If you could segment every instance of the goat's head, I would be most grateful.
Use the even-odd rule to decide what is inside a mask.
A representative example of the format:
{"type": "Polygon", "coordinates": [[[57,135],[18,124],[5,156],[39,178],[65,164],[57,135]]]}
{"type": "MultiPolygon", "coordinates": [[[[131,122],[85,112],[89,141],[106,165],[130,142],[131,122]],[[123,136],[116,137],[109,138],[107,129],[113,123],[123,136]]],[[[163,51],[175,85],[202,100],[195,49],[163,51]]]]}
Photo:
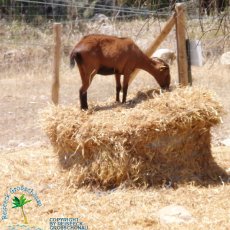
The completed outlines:
{"type": "Polygon", "coordinates": [[[164,60],[154,57],[152,58],[151,58],[153,66],[155,67],[156,72],[155,77],[158,83],[162,89],[169,90],[169,89],[171,78],[169,66],[164,60]]]}

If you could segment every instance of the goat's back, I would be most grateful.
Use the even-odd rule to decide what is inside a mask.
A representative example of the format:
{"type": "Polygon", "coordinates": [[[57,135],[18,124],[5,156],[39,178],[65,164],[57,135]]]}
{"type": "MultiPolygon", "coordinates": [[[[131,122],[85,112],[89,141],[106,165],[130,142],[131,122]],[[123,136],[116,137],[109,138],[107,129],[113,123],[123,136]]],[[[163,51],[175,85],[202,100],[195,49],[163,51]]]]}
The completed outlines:
{"type": "Polygon", "coordinates": [[[140,56],[142,52],[134,42],[129,38],[121,38],[114,36],[107,35],[93,34],[94,35],[89,35],[82,38],[77,44],[74,49],[74,53],[80,53],[83,59],[92,62],[100,61],[100,65],[102,63],[107,66],[111,66],[115,65],[119,63],[124,63],[128,60],[134,59],[134,57],[140,56]]]}

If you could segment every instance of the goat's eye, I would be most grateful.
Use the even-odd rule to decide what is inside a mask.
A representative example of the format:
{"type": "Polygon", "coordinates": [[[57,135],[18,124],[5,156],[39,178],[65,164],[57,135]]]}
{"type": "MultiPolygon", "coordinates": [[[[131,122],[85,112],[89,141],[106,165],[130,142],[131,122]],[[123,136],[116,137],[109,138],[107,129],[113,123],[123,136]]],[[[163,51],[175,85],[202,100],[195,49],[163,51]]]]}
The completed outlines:
{"type": "Polygon", "coordinates": [[[166,67],[168,66],[163,65],[161,66],[160,67],[160,71],[162,71],[168,68],[166,67]]]}

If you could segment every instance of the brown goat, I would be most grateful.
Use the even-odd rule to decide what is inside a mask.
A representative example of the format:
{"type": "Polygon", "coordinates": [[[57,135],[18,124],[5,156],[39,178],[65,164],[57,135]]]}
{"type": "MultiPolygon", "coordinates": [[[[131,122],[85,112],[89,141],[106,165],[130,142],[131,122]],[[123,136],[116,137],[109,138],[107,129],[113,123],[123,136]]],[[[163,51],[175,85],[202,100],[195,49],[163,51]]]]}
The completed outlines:
{"type": "Polygon", "coordinates": [[[86,36],[75,46],[70,55],[70,61],[71,67],[74,67],[76,61],[81,76],[82,84],[79,92],[80,94],[80,99],[81,109],[88,109],[87,98],[87,90],[93,78],[96,74],[107,75],[115,74],[116,82],[116,101],[120,101],[119,95],[122,87],[121,88],[120,76],[124,74],[123,85],[123,96],[122,103],[126,102],[127,93],[130,76],[131,74],[136,68],[145,70],[155,77],[156,80],[162,89],[169,89],[170,81],[170,75],[169,66],[162,60],[156,58],[152,59],[145,55],[131,39],[127,38],[119,38],[114,36],[102,35],[97,35],[95,34],[86,36]]]}

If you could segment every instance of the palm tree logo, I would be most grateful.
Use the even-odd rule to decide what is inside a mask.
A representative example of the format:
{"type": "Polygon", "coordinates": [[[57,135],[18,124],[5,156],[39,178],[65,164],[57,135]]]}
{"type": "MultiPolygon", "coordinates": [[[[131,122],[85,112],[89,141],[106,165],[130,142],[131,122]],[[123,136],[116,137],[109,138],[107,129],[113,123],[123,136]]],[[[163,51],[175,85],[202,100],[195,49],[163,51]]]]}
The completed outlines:
{"type": "Polygon", "coordinates": [[[24,194],[22,194],[20,198],[19,198],[15,196],[13,200],[13,207],[11,208],[16,208],[20,207],[21,209],[22,214],[24,218],[24,224],[28,224],[28,221],[24,211],[23,206],[27,203],[31,202],[33,200],[28,200],[26,199],[24,194]]]}

